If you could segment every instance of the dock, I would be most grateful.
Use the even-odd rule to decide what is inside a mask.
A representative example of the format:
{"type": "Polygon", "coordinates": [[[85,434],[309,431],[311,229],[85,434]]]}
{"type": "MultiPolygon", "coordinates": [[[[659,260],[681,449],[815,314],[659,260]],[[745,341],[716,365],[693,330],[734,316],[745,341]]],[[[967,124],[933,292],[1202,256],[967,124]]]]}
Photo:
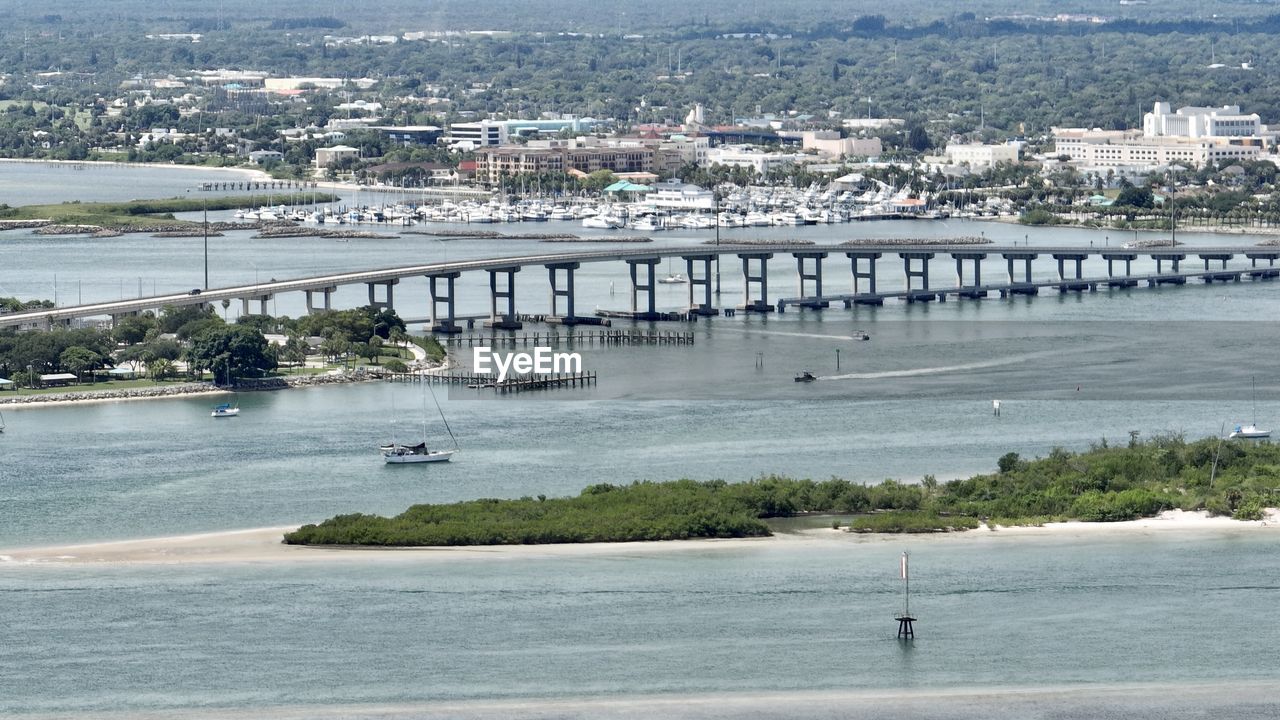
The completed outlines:
{"type": "Polygon", "coordinates": [[[457,386],[478,390],[492,390],[498,394],[518,393],[529,391],[562,388],[586,388],[598,384],[598,374],[593,371],[574,373],[556,373],[544,375],[524,375],[511,377],[499,382],[494,375],[466,374],[396,373],[385,376],[388,382],[415,383],[427,383],[435,385],[457,386]]]}
{"type": "Polygon", "coordinates": [[[613,346],[668,345],[691,346],[695,344],[695,333],[687,331],[638,330],[599,330],[572,332],[531,332],[487,335],[445,336],[440,341],[447,347],[497,347],[536,346],[554,347],[562,345],[580,345],[607,347],[613,346]]]}

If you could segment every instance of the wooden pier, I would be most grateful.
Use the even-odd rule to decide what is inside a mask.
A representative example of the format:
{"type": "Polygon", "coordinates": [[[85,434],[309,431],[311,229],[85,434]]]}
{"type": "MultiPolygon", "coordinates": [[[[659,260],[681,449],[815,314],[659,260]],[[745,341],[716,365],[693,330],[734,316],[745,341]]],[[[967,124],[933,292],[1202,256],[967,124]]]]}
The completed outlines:
{"type": "Polygon", "coordinates": [[[594,330],[574,332],[543,332],[484,335],[448,336],[440,339],[446,347],[498,347],[580,345],[608,347],[614,346],[665,345],[693,346],[695,342],[695,333],[686,331],[621,330],[594,330]]]}
{"type": "Polygon", "coordinates": [[[585,388],[598,384],[598,376],[596,372],[581,372],[577,373],[557,373],[542,375],[524,375],[507,378],[499,382],[494,375],[466,374],[398,373],[387,375],[386,379],[391,382],[416,383],[429,383],[433,385],[459,386],[479,390],[491,389],[500,394],[560,388],[585,388]]]}

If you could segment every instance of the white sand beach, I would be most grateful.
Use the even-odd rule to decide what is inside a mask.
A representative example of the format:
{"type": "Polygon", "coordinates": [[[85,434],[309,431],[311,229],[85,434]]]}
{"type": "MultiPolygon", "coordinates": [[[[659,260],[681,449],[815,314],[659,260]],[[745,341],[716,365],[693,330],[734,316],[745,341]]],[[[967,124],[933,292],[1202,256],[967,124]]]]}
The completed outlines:
{"type": "Polygon", "coordinates": [[[1280,511],[1269,508],[1266,521],[1238,521],[1225,517],[1211,517],[1205,512],[1168,511],[1154,518],[1112,523],[1065,522],[1040,526],[983,528],[966,532],[930,535],[856,534],[826,528],[779,534],[765,538],[707,539],[646,542],[397,548],[292,546],[282,543],[283,535],[299,526],[283,526],[109,542],[0,550],[0,566],[47,564],[175,564],[353,562],[414,562],[427,560],[476,559],[514,560],[539,558],[580,557],[755,548],[787,544],[821,546],[934,539],[938,540],[1035,536],[1065,536],[1165,532],[1280,532],[1280,511]]]}

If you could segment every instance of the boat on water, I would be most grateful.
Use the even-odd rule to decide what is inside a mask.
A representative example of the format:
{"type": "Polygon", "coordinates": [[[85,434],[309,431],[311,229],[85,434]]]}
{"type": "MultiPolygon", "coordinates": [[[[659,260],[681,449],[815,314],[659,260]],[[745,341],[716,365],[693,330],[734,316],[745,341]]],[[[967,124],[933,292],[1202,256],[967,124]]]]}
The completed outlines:
{"type": "Polygon", "coordinates": [[[1233,431],[1229,434],[1229,438],[1236,439],[1256,439],[1269,438],[1271,434],[1271,430],[1259,428],[1253,423],[1248,425],[1237,425],[1233,431]]]}
{"type": "Polygon", "coordinates": [[[802,382],[806,383],[815,381],[817,378],[809,371],[803,371],[795,377],[794,382],[802,382]]]}
{"type": "Polygon", "coordinates": [[[862,341],[866,341],[870,339],[869,334],[863,331],[859,330],[855,330],[852,334],[854,340],[862,341]]]}
{"type": "Polygon", "coordinates": [[[1271,430],[1259,428],[1256,423],[1256,376],[1253,380],[1253,409],[1254,421],[1247,425],[1237,425],[1228,437],[1232,439],[1260,439],[1269,438],[1271,434],[1271,430]]]}
{"type": "Polygon", "coordinates": [[[394,442],[379,446],[379,450],[386,464],[401,464],[447,462],[458,450],[457,442],[429,383],[424,377],[424,389],[422,401],[423,433],[423,442],[411,445],[394,442]],[[430,392],[444,426],[454,444],[453,449],[432,450],[427,447],[427,425],[426,392],[430,392]]]}
{"type": "Polygon", "coordinates": [[[429,450],[425,442],[414,445],[391,444],[379,447],[386,463],[393,464],[431,462],[447,462],[456,451],[452,449],[442,450],[429,450]]]}
{"type": "Polygon", "coordinates": [[[680,273],[673,273],[675,274],[670,274],[663,278],[657,280],[658,283],[665,284],[683,284],[688,282],[688,278],[684,275],[680,273]]]}
{"type": "Polygon", "coordinates": [[[222,403],[214,407],[211,412],[211,416],[215,418],[221,418],[234,417],[238,416],[240,410],[237,406],[230,403],[222,403]]]}

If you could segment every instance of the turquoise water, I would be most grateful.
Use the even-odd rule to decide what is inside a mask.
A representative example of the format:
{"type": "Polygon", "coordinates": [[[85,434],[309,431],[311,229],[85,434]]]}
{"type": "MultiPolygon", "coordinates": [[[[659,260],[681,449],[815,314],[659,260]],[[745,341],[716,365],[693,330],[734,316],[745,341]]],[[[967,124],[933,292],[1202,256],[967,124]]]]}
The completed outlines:
{"type": "MultiPolygon", "coordinates": [[[[1054,538],[982,534],[873,541],[854,537],[656,552],[621,549],[591,556],[460,559],[418,553],[393,560],[165,566],[34,566],[0,563],[0,716],[173,716],[382,717],[397,708],[432,717],[651,717],[654,697],[676,703],[667,714],[707,717],[1165,717],[1194,706],[1204,716],[1280,716],[1272,698],[1236,691],[1233,682],[1275,687],[1275,541],[1270,532],[1203,532],[1054,538]],[[954,702],[946,716],[899,699],[864,711],[850,698],[864,692],[991,691],[1005,700],[954,702]],[[898,553],[911,549],[919,639],[907,649],[894,642],[898,553]],[[1097,694],[1137,686],[1149,711],[1097,694]],[[618,699],[609,708],[565,705],[583,697],[618,699]],[[774,692],[754,706],[714,700],[774,692]]],[[[0,549],[302,523],[344,512],[397,513],[412,503],[576,492],[589,483],[689,477],[741,480],[772,472],[816,478],[949,478],[990,471],[1005,451],[1026,455],[1162,433],[1211,436],[1226,424],[1280,418],[1271,366],[1280,283],[1245,283],[1075,295],[720,318],[693,324],[694,347],[578,348],[601,381],[596,388],[496,399],[458,388],[440,396],[462,450],[455,462],[439,467],[386,467],[375,453],[377,443],[421,436],[422,388],[377,383],[240,395],[241,417],[213,422],[208,397],[3,410],[9,427],[0,438],[0,549]],[[791,381],[803,369],[822,377],[813,384],[791,381]]],[[[44,238],[13,230],[0,235],[0,294],[51,298],[55,273],[60,304],[200,285],[201,240],[44,238]]],[[[578,248],[527,241],[439,241],[421,236],[369,241],[257,240],[240,233],[209,241],[214,285],[435,260],[578,248]]],[[[986,234],[1007,243],[1024,238],[1023,228],[951,221],[740,231],[739,237],[806,236],[828,244],[852,237],[986,234]]],[[[626,307],[625,265],[588,265],[579,274],[580,307],[626,307]]],[[[517,277],[522,310],[540,312],[546,303],[545,274],[531,268],[517,277]]],[[[1111,243],[1105,232],[1038,230],[1031,245],[1111,243]]],[[[426,316],[425,283],[409,280],[395,289],[401,314],[426,316]]],[[[488,310],[480,276],[463,278],[463,313],[488,310]]],[[[792,294],[795,265],[775,259],[770,294],[792,294]]],[[[723,304],[739,303],[735,266],[725,264],[723,304]]],[[[37,171],[36,186],[99,171],[37,171]]],[[[301,294],[277,298],[277,313],[299,313],[301,294]]],[[[338,307],[364,303],[363,287],[338,293],[338,307]]],[[[662,287],[660,305],[678,308],[684,289],[662,287]]],[[[1239,236],[1203,236],[1187,242],[1234,246],[1239,236]]],[[[673,246],[704,238],[687,234],[658,240],[673,246]]],[[[833,261],[827,283],[848,282],[833,261]]],[[[528,230],[583,232],[546,223],[528,230]]],[[[897,259],[882,261],[882,273],[900,272],[897,259]]],[[[145,189],[172,179],[148,174],[145,189]]]]}

